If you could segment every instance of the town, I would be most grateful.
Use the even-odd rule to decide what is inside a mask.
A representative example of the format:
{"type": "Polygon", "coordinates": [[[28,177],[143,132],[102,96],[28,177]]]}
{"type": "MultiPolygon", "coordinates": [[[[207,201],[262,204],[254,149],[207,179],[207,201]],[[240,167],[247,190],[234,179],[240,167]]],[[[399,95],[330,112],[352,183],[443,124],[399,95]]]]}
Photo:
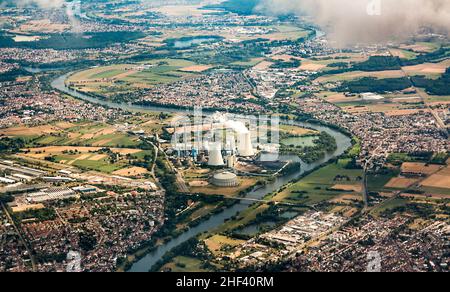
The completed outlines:
{"type": "Polygon", "coordinates": [[[142,272],[153,271],[176,272],[449,272],[450,136],[450,45],[447,34],[426,29],[413,32],[412,38],[340,44],[336,32],[295,11],[285,14],[268,13],[264,4],[272,1],[249,1],[248,6],[234,0],[108,1],[64,1],[48,7],[35,0],[19,6],[8,2],[0,10],[0,272],[142,272]]]}

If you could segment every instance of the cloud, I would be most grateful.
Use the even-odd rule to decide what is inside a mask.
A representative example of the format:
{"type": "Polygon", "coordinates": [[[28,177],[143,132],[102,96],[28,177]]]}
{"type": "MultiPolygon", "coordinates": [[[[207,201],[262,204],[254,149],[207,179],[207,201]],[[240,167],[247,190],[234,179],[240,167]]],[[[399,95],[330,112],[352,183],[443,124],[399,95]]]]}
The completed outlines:
{"type": "Polygon", "coordinates": [[[329,34],[330,38],[342,45],[361,43],[383,42],[406,39],[423,30],[427,29],[448,35],[450,34],[450,0],[444,0],[262,0],[257,10],[274,15],[289,13],[311,17],[313,21],[329,34]]]}
{"type": "Polygon", "coordinates": [[[18,0],[17,3],[18,5],[22,5],[37,4],[39,7],[44,8],[50,9],[51,8],[59,8],[63,6],[65,2],[65,0],[18,0]]]}
{"type": "Polygon", "coordinates": [[[64,12],[69,20],[69,21],[72,26],[72,32],[79,33],[83,32],[82,31],[80,23],[76,16],[80,13],[79,8],[80,10],[79,2],[66,2],[66,0],[17,0],[16,5],[20,6],[24,6],[32,4],[36,5],[43,9],[54,9],[66,7],[64,12]]]}

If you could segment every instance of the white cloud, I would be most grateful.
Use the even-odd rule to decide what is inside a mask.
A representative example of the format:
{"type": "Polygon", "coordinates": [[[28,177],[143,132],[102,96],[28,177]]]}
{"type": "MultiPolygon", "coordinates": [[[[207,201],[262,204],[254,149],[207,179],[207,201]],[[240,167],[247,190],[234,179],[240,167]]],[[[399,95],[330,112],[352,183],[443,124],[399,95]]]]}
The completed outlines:
{"type": "Polygon", "coordinates": [[[426,27],[441,33],[450,34],[450,0],[444,0],[263,0],[258,9],[273,14],[279,14],[289,12],[293,12],[299,15],[307,15],[312,17],[313,21],[329,34],[331,38],[342,44],[352,44],[360,42],[381,42],[408,38],[426,27]]]}

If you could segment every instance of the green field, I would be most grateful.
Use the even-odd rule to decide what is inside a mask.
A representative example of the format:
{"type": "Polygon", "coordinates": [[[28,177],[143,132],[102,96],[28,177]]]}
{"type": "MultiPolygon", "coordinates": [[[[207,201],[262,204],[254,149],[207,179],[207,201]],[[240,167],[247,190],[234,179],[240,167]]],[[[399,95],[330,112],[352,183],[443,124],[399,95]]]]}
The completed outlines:
{"type": "Polygon", "coordinates": [[[240,61],[231,63],[231,65],[241,66],[246,67],[253,67],[260,63],[260,62],[264,60],[261,58],[256,58],[246,61],[240,61]]]}
{"type": "Polygon", "coordinates": [[[345,169],[345,165],[349,162],[341,160],[339,163],[331,164],[322,168],[303,178],[299,181],[291,185],[276,195],[271,199],[274,201],[287,201],[300,204],[313,205],[323,201],[326,201],[332,199],[337,196],[342,194],[342,192],[327,189],[337,184],[354,185],[360,185],[363,174],[362,170],[354,169],[345,169]],[[351,180],[334,181],[337,175],[346,176],[351,180]]]}
{"type": "Polygon", "coordinates": [[[394,209],[395,208],[404,206],[409,202],[407,199],[401,198],[395,198],[386,201],[382,203],[375,208],[371,210],[370,214],[371,214],[378,217],[379,216],[385,211],[394,209]]]}
{"type": "Polygon", "coordinates": [[[196,75],[198,73],[185,72],[180,69],[197,65],[199,65],[194,62],[182,59],[157,59],[131,64],[120,64],[94,68],[76,73],[69,78],[68,82],[77,89],[88,92],[94,92],[105,96],[109,96],[115,93],[126,92],[131,88],[144,86],[149,87],[160,84],[176,82],[181,79],[196,75]]]}
{"type": "Polygon", "coordinates": [[[384,188],[384,186],[393,178],[398,176],[398,172],[389,172],[391,173],[383,174],[378,174],[368,175],[368,190],[371,192],[375,192],[390,191],[384,188]]]}
{"type": "Polygon", "coordinates": [[[140,143],[138,137],[128,134],[128,133],[116,131],[111,125],[96,123],[81,123],[70,128],[54,133],[43,135],[35,138],[33,142],[37,145],[48,146],[67,146],[71,145],[78,146],[93,146],[108,147],[131,148],[137,147],[140,143]]]}
{"type": "Polygon", "coordinates": [[[234,218],[226,222],[209,234],[215,234],[219,233],[233,230],[247,225],[252,221],[256,219],[258,214],[261,214],[269,208],[269,204],[256,204],[243,211],[234,218]]]}
{"type": "Polygon", "coordinates": [[[189,272],[209,272],[201,267],[203,263],[199,260],[191,257],[179,256],[174,258],[173,257],[172,261],[163,266],[162,270],[170,269],[173,272],[180,272],[184,273],[189,272]]]}
{"type": "Polygon", "coordinates": [[[61,154],[63,155],[58,155],[54,157],[56,161],[54,162],[67,164],[69,162],[74,161],[70,165],[78,167],[82,169],[91,170],[107,173],[111,173],[117,170],[127,167],[127,165],[125,162],[111,163],[107,158],[95,161],[87,159],[83,159],[77,160],[78,154],[73,155],[65,154],[61,154]]]}

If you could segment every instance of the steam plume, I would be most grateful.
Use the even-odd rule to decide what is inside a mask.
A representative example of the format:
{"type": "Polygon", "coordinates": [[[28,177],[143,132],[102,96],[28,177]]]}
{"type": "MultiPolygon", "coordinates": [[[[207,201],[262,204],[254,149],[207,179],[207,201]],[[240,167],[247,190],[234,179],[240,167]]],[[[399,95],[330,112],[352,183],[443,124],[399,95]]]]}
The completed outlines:
{"type": "Polygon", "coordinates": [[[359,43],[381,42],[403,40],[408,38],[424,29],[430,29],[435,32],[442,33],[446,35],[450,35],[450,0],[444,0],[262,0],[257,10],[272,14],[294,13],[300,15],[312,17],[313,21],[329,34],[331,39],[343,45],[359,43]]]}
{"type": "Polygon", "coordinates": [[[21,5],[36,4],[40,7],[43,8],[58,8],[62,7],[65,2],[65,0],[19,0],[18,2],[17,0],[17,5],[21,5]]]}

